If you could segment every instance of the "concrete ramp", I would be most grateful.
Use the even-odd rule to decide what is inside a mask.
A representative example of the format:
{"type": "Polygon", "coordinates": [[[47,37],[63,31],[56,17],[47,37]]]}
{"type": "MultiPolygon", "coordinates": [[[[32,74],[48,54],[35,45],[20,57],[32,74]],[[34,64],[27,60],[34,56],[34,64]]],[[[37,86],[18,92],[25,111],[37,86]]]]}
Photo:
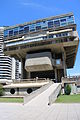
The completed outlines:
{"type": "Polygon", "coordinates": [[[37,91],[35,92],[37,93],[33,93],[29,96],[26,96],[24,99],[24,104],[28,103],[29,105],[29,103],[35,105],[33,104],[40,105],[45,105],[52,104],[52,101],[53,103],[56,99],[61,89],[61,84],[59,83],[49,83],[49,84],[41,88],[37,91]]]}

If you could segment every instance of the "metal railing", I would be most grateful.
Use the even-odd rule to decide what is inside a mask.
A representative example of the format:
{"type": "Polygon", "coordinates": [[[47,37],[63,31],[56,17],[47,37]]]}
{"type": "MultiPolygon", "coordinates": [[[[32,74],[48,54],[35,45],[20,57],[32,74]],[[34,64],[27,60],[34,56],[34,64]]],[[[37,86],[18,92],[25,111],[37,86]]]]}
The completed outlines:
{"type": "Polygon", "coordinates": [[[15,83],[26,83],[24,82],[29,83],[33,83],[38,82],[36,83],[46,82],[50,82],[51,80],[50,79],[42,78],[36,78],[32,79],[22,79],[18,80],[14,79],[12,80],[14,84],[15,83]]]}

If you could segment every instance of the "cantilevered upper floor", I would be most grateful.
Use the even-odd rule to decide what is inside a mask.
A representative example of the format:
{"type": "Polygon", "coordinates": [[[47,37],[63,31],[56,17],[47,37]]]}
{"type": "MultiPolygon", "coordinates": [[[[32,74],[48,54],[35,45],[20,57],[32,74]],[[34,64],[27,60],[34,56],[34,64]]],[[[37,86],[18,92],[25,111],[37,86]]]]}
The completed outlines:
{"type": "Polygon", "coordinates": [[[69,13],[67,14],[62,15],[46,18],[42,19],[17,25],[13,26],[12,26],[5,28],[4,33],[4,53],[11,56],[19,59],[21,58],[25,58],[26,54],[30,52],[36,51],[50,50],[52,54],[53,53],[57,54],[58,53],[64,53],[65,55],[65,59],[67,67],[68,68],[72,68],[75,62],[76,55],[78,46],[79,40],[78,34],[76,30],[76,26],[73,13],[69,13]]]}

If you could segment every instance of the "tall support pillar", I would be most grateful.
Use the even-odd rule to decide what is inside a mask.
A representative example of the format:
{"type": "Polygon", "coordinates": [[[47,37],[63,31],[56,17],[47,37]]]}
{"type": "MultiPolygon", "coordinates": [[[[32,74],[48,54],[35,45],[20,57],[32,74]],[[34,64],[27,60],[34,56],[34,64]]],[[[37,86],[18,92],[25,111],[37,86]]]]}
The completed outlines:
{"type": "Polygon", "coordinates": [[[55,67],[55,79],[57,83],[57,69],[55,67]]]}
{"type": "Polygon", "coordinates": [[[66,62],[65,53],[64,52],[62,53],[63,63],[64,73],[64,77],[67,76],[66,66],[66,62]]]}
{"type": "Polygon", "coordinates": [[[31,77],[31,76],[30,72],[27,72],[27,78],[30,79],[31,77]]]}
{"type": "Polygon", "coordinates": [[[23,59],[21,58],[20,62],[21,60],[21,79],[23,79],[23,59]]]}
{"type": "Polygon", "coordinates": [[[26,79],[27,77],[26,76],[25,63],[25,59],[21,58],[21,79],[26,79]]]}

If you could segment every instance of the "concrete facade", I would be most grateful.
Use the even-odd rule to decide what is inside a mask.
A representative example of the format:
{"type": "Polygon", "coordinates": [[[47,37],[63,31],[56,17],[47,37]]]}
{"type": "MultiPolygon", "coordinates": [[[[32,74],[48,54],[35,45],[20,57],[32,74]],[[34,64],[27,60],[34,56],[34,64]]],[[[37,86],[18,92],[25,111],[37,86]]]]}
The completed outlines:
{"type": "Polygon", "coordinates": [[[51,17],[43,19],[30,22],[14,26],[9,27],[4,30],[4,51],[5,55],[9,55],[13,57],[14,57],[20,61],[21,61],[21,77],[22,79],[33,78],[37,77],[55,79],[56,82],[60,82],[62,77],[66,76],[67,75],[66,70],[68,68],[73,68],[75,61],[78,47],[79,41],[78,33],[77,33],[76,29],[76,25],[74,21],[74,17],[73,13],[68,13],[70,14],[67,14],[51,17]]]}

